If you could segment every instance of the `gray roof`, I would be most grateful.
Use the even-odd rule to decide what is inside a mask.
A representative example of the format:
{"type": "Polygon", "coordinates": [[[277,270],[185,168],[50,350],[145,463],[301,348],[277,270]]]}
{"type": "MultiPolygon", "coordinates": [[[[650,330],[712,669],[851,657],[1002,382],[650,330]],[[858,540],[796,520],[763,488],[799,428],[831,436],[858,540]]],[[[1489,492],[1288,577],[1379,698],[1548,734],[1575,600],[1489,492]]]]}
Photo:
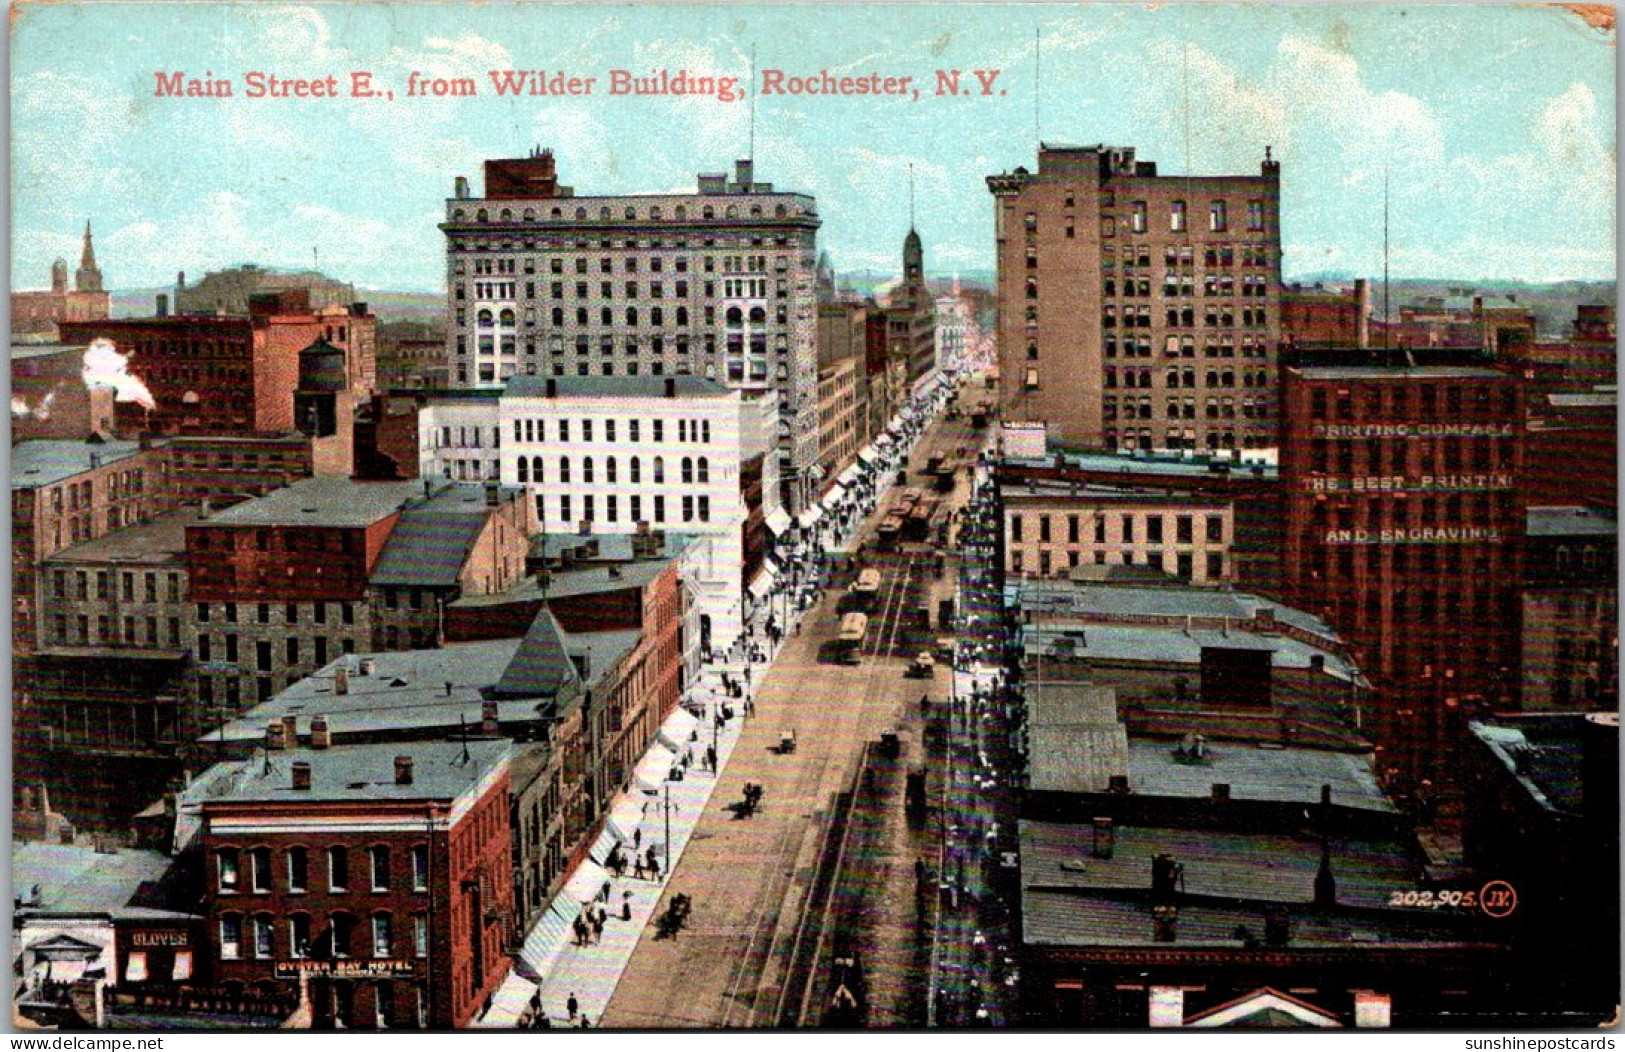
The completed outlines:
{"type": "Polygon", "coordinates": [[[1265,748],[1242,742],[1207,742],[1204,763],[1179,762],[1174,753],[1175,742],[1136,739],[1128,743],[1127,761],[1130,784],[1137,795],[1209,799],[1214,783],[1228,783],[1233,801],[1316,802],[1323,785],[1331,785],[1334,805],[1363,810],[1391,812],[1395,809],[1378,786],[1370,754],[1301,748],[1265,748]]]}
{"type": "Polygon", "coordinates": [[[1580,535],[1615,536],[1618,532],[1617,520],[1597,509],[1578,506],[1531,506],[1526,509],[1526,532],[1528,536],[1552,536],[1556,537],[1580,535]]]}
{"type": "Polygon", "coordinates": [[[556,558],[566,551],[577,553],[591,543],[597,545],[597,555],[576,557],[582,561],[625,562],[648,560],[666,561],[677,556],[701,538],[698,534],[675,532],[659,533],[662,543],[654,556],[638,557],[633,550],[634,533],[597,533],[584,535],[575,533],[541,533],[534,538],[530,555],[536,557],[556,558]]]}
{"type": "MultiPolygon", "coordinates": [[[[294,683],[269,700],[250,709],[203,740],[260,741],[269,722],[291,715],[299,719],[298,733],[308,734],[310,717],[324,715],[334,736],[417,728],[456,728],[460,717],[477,727],[485,691],[498,681],[520,647],[518,638],[452,645],[441,648],[346,656],[294,683]],[[335,673],[341,666],[350,669],[346,694],[334,693],[335,673]],[[362,659],[371,663],[371,674],[360,675],[362,659]]],[[[498,717],[512,721],[533,715],[534,701],[512,701],[498,717]]]]}
{"type": "MultiPolygon", "coordinates": [[[[1221,458],[1215,459],[1201,456],[1183,457],[1123,454],[1083,451],[1060,451],[1067,467],[1096,472],[1115,472],[1125,474],[1147,474],[1188,477],[1193,479],[1230,477],[1256,474],[1265,478],[1278,477],[1278,467],[1274,465],[1247,463],[1221,458]],[[1216,464],[1227,470],[1218,471],[1211,468],[1216,464]]],[[[1042,458],[1007,457],[1001,462],[1018,467],[1054,467],[1053,454],[1042,458]]]]}
{"type": "Polygon", "coordinates": [[[24,906],[24,914],[104,913],[123,918],[168,918],[187,915],[183,912],[164,907],[171,904],[167,876],[174,861],[169,856],[151,850],[121,849],[108,855],[88,846],[35,843],[14,843],[12,854],[12,885],[15,894],[27,899],[36,884],[40,889],[39,906],[24,906]]]}
{"type": "Polygon", "coordinates": [[[673,385],[676,398],[723,398],[735,396],[735,392],[709,379],[690,375],[668,376],[647,375],[604,377],[549,377],[518,375],[509,380],[504,392],[507,397],[548,397],[548,384],[553,384],[556,398],[650,398],[665,397],[668,383],[673,385]]]}
{"type": "Polygon", "coordinates": [[[563,632],[550,610],[543,608],[533,622],[513,658],[494,688],[496,694],[505,696],[548,697],[557,696],[571,686],[580,686],[580,679],[566,649],[563,632]]]}
{"type": "Polygon", "coordinates": [[[110,440],[93,442],[80,440],[37,439],[21,442],[11,447],[12,489],[17,490],[48,486],[92,470],[92,457],[101,465],[125,459],[141,451],[137,441],[110,440]]]}
{"type": "Polygon", "coordinates": [[[1034,726],[1029,729],[1028,783],[1032,790],[1071,793],[1102,793],[1108,790],[1111,777],[1128,773],[1128,742],[1125,728],[1120,723],[1062,726],[1034,726]]]}
{"type": "Polygon", "coordinates": [[[202,521],[202,514],[196,509],[184,509],[157,518],[147,523],[118,529],[99,538],[59,551],[46,559],[48,563],[75,562],[95,563],[108,562],[144,562],[178,561],[185,553],[185,527],[202,521]]]}
{"type": "Polygon", "coordinates": [[[487,773],[508,761],[512,744],[505,740],[401,742],[274,751],[222,765],[228,769],[203,782],[202,804],[354,800],[406,801],[454,800],[478,784],[487,773]],[[290,771],[294,762],[310,763],[311,783],[309,790],[293,790],[290,771]],[[395,781],[395,757],[406,756],[413,760],[413,781],[401,786],[395,781]]]}
{"type": "Polygon", "coordinates": [[[531,601],[543,601],[643,587],[662,573],[673,556],[668,555],[657,561],[646,560],[626,563],[599,562],[548,571],[548,581],[545,586],[534,576],[521,580],[505,592],[462,596],[449,605],[460,608],[475,608],[531,601]]]}
{"type": "Polygon", "coordinates": [[[360,482],[344,477],[319,476],[304,479],[213,515],[206,522],[212,526],[292,526],[367,527],[387,517],[409,504],[424,497],[426,484],[440,488],[434,480],[360,482]]]}
{"type": "Polygon", "coordinates": [[[1358,670],[1340,651],[1311,645],[1284,635],[1264,635],[1231,627],[1228,631],[1205,629],[1186,630],[1176,625],[1091,624],[1062,627],[1022,626],[1020,641],[1026,657],[1035,664],[1044,659],[1081,659],[1199,666],[1203,648],[1270,650],[1273,668],[1311,668],[1316,657],[1323,659],[1325,673],[1343,681],[1359,677],[1358,670]]]}
{"type": "MultiPolygon", "coordinates": [[[[425,587],[451,587],[457,584],[463,567],[489,517],[486,488],[480,485],[455,485],[443,489],[431,499],[404,511],[393,529],[370,579],[373,585],[425,587]]],[[[506,486],[497,491],[504,502],[519,497],[524,491],[506,486]]]]}
{"type": "Polygon", "coordinates": [[[1029,726],[1114,725],[1118,723],[1116,691],[1114,687],[1071,681],[1027,681],[1023,690],[1029,726]]]}
{"type": "Polygon", "coordinates": [[[1299,367],[1296,371],[1306,379],[1317,380],[1387,380],[1506,379],[1508,374],[1484,367],[1464,366],[1393,366],[1371,365],[1343,365],[1299,367]]]}

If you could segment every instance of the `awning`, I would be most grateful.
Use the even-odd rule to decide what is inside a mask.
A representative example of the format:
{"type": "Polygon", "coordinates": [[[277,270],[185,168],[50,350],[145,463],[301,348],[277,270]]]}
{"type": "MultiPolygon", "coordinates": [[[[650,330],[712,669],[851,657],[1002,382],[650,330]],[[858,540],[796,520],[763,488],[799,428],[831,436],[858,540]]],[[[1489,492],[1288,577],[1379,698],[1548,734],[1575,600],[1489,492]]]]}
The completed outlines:
{"type": "Polygon", "coordinates": [[[635,832],[642,822],[646,800],[636,795],[622,793],[617,796],[606,822],[606,829],[621,843],[628,843],[634,838],[635,832]]]}
{"type": "Polygon", "coordinates": [[[653,743],[635,770],[633,780],[637,788],[647,793],[657,793],[666,780],[675,762],[675,754],[664,745],[658,742],[653,743]]]}
{"type": "Polygon", "coordinates": [[[765,522],[767,526],[774,534],[781,535],[791,528],[791,516],[781,508],[775,508],[765,516],[765,522]]]}
{"type": "Polygon", "coordinates": [[[838,501],[845,496],[845,488],[844,483],[837,481],[827,490],[824,496],[824,502],[838,501]]]}
{"type": "Polygon", "coordinates": [[[857,479],[861,471],[860,466],[853,462],[838,478],[837,485],[847,486],[857,479]]]}
{"type": "Polygon", "coordinates": [[[802,526],[807,527],[813,526],[820,522],[824,514],[824,510],[821,505],[816,503],[809,506],[799,517],[800,522],[802,526]]]}
{"type": "Polygon", "coordinates": [[[866,463],[873,464],[878,463],[881,458],[879,453],[875,451],[872,447],[866,447],[857,454],[858,459],[866,463]]]}
{"type": "Polygon", "coordinates": [[[690,735],[698,725],[696,717],[680,707],[673,711],[659,730],[658,736],[661,741],[680,753],[690,744],[690,735]]]}
{"type": "Polygon", "coordinates": [[[585,905],[598,897],[602,890],[603,885],[608,878],[606,871],[596,863],[589,859],[583,859],[572,874],[563,891],[563,896],[567,901],[585,905]]]}
{"type": "Polygon", "coordinates": [[[749,587],[748,591],[755,598],[761,598],[771,591],[776,581],[778,574],[770,564],[764,563],[758,575],[749,587]]]}

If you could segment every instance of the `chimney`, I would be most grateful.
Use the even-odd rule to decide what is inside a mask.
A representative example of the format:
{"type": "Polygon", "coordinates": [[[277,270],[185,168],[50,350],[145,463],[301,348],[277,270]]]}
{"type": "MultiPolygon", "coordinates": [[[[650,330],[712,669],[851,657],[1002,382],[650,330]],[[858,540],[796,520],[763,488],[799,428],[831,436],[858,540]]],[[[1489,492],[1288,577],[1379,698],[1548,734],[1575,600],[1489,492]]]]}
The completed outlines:
{"type": "Polygon", "coordinates": [[[481,734],[488,736],[497,736],[500,732],[498,713],[498,704],[494,701],[487,700],[482,702],[481,709],[481,734]]]}
{"type": "Polygon", "coordinates": [[[1109,775],[1108,792],[1114,794],[1125,795],[1131,792],[1127,775],[1119,774],[1109,775]]]}
{"type": "Polygon", "coordinates": [[[169,313],[169,296],[165,293],[159,293],[156,297],[156,316],[160,318],[168,317],[169,313]]]}
{"type": "Polygon", "coordinates": [[[1211,801],[1215,804],[1223,805],[1228,804],[1231,798],[1231,786],[1227,783],[1213,783],[1211,787],[1211,801]]]}
{"type": "Polygon", "coordinates": [[[1093,835],[1092,853],[1094,857],[1102,859],[1109,859],[1113,857],[1115,842],[1115,831],[1112,817],[1096,817],[1092,821],[1093,835]]]}
{"type": "Polygon", "coordinates": [[[1152,858],[1152,892],[1159,896],[1170,896],[1175,893],[1177,884],[1183,884],[1183,867],[1170,854],[1158,854],[1152,858]]]}
{"type": "Polygon", "coordinates": [[[498,506],[501,502],[501,487],[499,481],[491,480],[485,484],[485,502],[488,507],[493,507],[498,506]]]}
{"type": "Polygon", "coordinates": [[[735,180],[739,186],[748,191],[753,186],[754,178],[754,170],[753,159],[736,159],[735,180]]]}
{"type": "Polygon", "coordinates": [[[328,748],[331,744],[331,736],[326,717],[321,714],[312,718],[311,725],[311,737],[310,748],[319,750],[328,748]]]}
{"type": "Polygon", "coordinates": [[[402,755],[394,758],[395,785],[409,785],[413,783],[413,761],[411,757],[402,755]]]}
{"type": "Polygon", "coordinates": [[[374,658],[363,658],[359,663],[359,675],[363,677],[370,676],[374,674],[376,666],[374,658]]]}
{"type": "Polygon", "coordinates": [[[1185,1017],[1184,1006],[1184,988],[1175,986],[1152,986],[1149,992],[1149,1025],[1153,1028],[1180,1028],[1184,1026],[1185,1017]]]}
{"type": "Polygon", "coordinates": [[[278,751],[287,748],[284,736],[284,727],[281,722],[272,720],[268,725],[266,733],[265,748],[269,751],[278,751]]]}
{"type": "Polygon", "coordinates": [[[676,398],[676,382],[675,377],[667,377],[664,382],[664,394],[666,398],[676,398]]]}
{"type": "Polygon", "coordinates": [[[1365,990],[1354,990],[1355,1026],[1360,1029],[1375,1028],[1385,1029],[1391,1026],[1391,995],[1365,990]]]}
{"type": "Polygon", "coordinates": [[[347,695],[349,692],[349,671],[347,667],[341,666],[335,671],[334,678],[334,693],[337,695],[347,695]]]}
{"type": "Polygon", "coordinates": [[[1265,938],[1265,945],[1272,947],[1282,947],[1288,944],[1290,937],[1290,922],[1285,913],[1278,909],[1272,909],[1266,913],[1264,920],[1265,938]]]}
{"type": "Polygon", "coordinates": [[[294,790],[309,790],[311,786],[311,764],[306,761],[297,761],[292,764],[291,775],[292,779],[291,786],[294,790]]]}
{"type": "Polygon", "coordinates": [[[1331,867],[1329,847],[1323,846],[1319,869],[1314,880],[1314,904],[1322,909],[1337,906],[1336,891],[1336,882],[1331,867]]]}
{"type": "Polygon", "coordinates": [[[1153,937],[1155,942],[1170,943],[1177,941],[1178,907],[1170,905],[1153,906],[1153,937]]]}
{"type": "Polygon", "coordinates": [[[297,720],[296,715],[285,715],[282,719],[284,747],[290,749],[298,747],[297,720]]]}
{"type": "Polygon", "coordinates": [[[570,659],[574,666],[580,679],[585,682],[590,678],[590,657],[587,652],[571,653],[570,659]]]}
{"type": "Polygon", "coordinates": [[[470,190],[468,178],[464,176],[456,176],[454,180],[454,196],[456,199],[463,200],[470,198],[470,190]]]}

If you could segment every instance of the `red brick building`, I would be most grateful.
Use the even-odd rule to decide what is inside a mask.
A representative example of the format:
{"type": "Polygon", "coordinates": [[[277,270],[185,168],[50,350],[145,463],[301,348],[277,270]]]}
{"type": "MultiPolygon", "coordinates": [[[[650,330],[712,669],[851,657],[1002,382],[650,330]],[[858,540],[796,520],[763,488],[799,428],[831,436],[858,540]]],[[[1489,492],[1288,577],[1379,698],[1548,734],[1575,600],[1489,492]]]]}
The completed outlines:
{"type": "Polygon", "coordinates": [[[55,335],[61,322],[106,319],[110,314],[111,296],[103,287],[102,273],[96,263],[90,224],[86,221],[80,266],[76,271],[74,288],[69,288],[67,262],[59,258],[53,264],[51,289],[47,291],[29,291],[13,292],[10,297],[10,331],[14,334],[33,333],[55,335]]]}
{"type": "Polygon", "coordinates": [[[312,1028],[381,1029],[464,1027],[505,978],[509,967],[503,935],[513,904],[508,790],[510,743],[503,741],[400,743],[329,748],[319,728],[309,749],[284,749],[280,731],[269,736],[263,756],[213,767],[193,786],[202,824],[195,842],[203,857],[210,981],[228,992],[287,993],[308,976],[312,1028]]]}
{"type": "Polygon", "coordinates": [[[158,406],[150,412],[130,402],[119,406],[120,427],[133,431],[230,434],[287,432],[295,429],[294,394],[300,382],[300,351],[322,338],[345,351],[350,389],[357,394],[369,393],[374,383],[376,317],[367,312],[365,304],[311,311],[306,289],[253,298],[248,316],[160,316],[149,318],[68,322],[60,326],[63,342],[84,342],[107,337],[129,360],[129,371],[145,382],[158,406]]]}
{"type": "Polygon", "coordinates": [[[1351,289],[1326,288],[1318,284],[1311,288],[1296,284],[1282,290],[1281,298],[1281,326],[1283,347],[1362,348],[1369,346],[1371,305],[1369,288],[1365,279],[1356,279],[1351,289]]]}
{"type": "Polygon", "coordinates": [[[1357,661],[1379,691],[1379,701],[1364,729],[1379,745],[1378,772],[1400,791],[1450,779],[1467,716],[1516,703],[1519,691],[1519,597],[1524,517],[1520,480],[1523,464],[1523,384],[1511,374],[1477,366],[1294,366],[1283,370],[1282,480],[1286,495],[1285,574],[1291,602],[1325,618],[1349,640],[1357,661]]]}

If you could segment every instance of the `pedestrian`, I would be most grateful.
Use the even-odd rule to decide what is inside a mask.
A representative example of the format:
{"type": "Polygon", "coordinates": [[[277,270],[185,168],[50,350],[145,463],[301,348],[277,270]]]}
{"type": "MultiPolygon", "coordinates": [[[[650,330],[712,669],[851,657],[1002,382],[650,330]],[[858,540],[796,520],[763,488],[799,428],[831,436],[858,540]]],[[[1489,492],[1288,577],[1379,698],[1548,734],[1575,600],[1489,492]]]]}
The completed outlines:
{"type": "Polygon", "coordinates": [[[577,947],[585,945],[585,927],[579,915],[572,921],[572,928],[575,944],[577,947]]]}
{"type": "Polygon", "coordinates": [[[716,747],[708,745],[706,751],[706,758],[707,766],[712,772],[716,772],[717,760],[716,747]]]}
{"type": "Polygon", "coordinates": [[[645,879],[645,869],[642,855],[635,856],[634,873],[634,878],[640,880],[645,879]]]}
{"type": "Polygon", "coordinates": [[[622,910],[622,921],[630,921],[632,913],[631,894],[630,889],[623,893],[622,910]]]}
{"type": "Polygon", "coordinates": [[[593,936],[593,941],[595,944],[601,941],[604,924],[604,919],[602,913],[595,913],[592,924],[593,936]]]}
{"type": "Polygon", "coordinates": [[[590,1029],[590,1023],[587,1016],[583,1014],[580,1020],[580,1029],[590,1029]]]}
{"type": "Polygon", "coordinates": [[[611,881],[607,880],[603,882],[599,896],[600,900],[607,902],[609,898],[612,888],[611,881]]]}
{"type": "Polygon", "coordinates": [[[641,826],[634,831],[633,842],[634,852],[641,846],[641,826]]]}
{"type": "Polygon", "coordinates": [[[579,1008],[579,1003],[575,994],[571,992],[568,997],[566,1004],[568,1015],[570,1020],[574,1021],[577,1016],[579,1008]]]}

